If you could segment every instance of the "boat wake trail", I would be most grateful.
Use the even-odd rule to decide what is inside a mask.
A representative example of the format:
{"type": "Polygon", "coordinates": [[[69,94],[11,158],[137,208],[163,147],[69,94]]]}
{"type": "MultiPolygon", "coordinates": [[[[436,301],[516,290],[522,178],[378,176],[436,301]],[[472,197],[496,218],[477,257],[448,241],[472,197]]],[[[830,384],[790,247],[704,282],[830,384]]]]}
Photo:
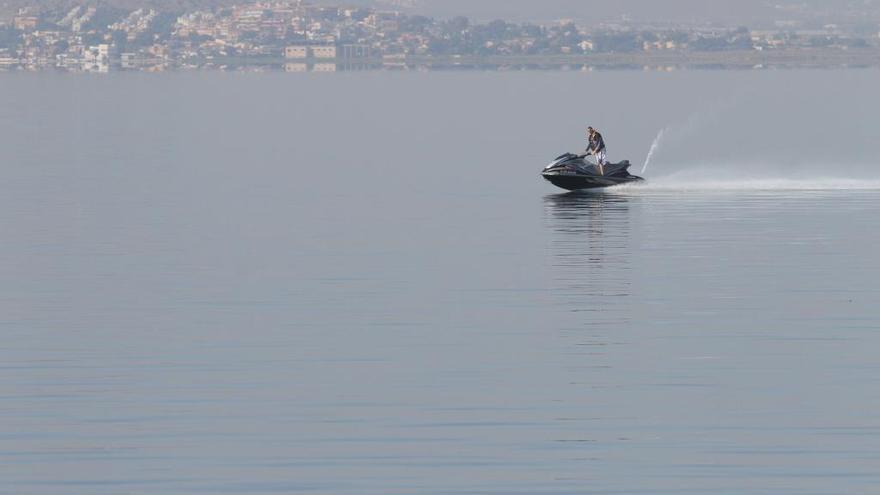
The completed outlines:
{"type": "Polygon", "coordinates": [[[880,191],[880,180],[853,180],[832,178],[824,179],[781,179],[750,180],[686,181],[681,182],[671,181],[656,181],[642,185],[644,189],[653,190],[704,190],[709,191],[716,190],[790,191],[819,191],[842,190],[875,190],[880,191]]]}
{"type": "Polygon", "coordinates": [[[815,175],[800,175],[792,177],[751,175],[745,177],[732,174],[708,174],[706,169],[690,171],[685,170],[661,177],[654,177],[643,183],[620,186],[613,189],[623,191],[789,191],[880,191],[880,178],[839,177],[815,175]]]}

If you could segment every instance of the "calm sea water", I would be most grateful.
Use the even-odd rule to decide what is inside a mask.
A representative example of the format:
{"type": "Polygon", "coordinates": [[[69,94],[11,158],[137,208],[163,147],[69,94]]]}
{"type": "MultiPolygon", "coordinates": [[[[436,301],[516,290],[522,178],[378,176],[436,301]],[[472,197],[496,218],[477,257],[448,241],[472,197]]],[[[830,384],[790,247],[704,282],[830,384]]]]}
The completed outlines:
{"type": "Polygon", "coordinates": [[[875,493],[880,483],[880,173],[876,149],[880,128],[879,71],[718,72],[244,74],[0,75],[0,233],[0,367],[0,492],[14,494],[189,494],[193,493],[464,494],[700,493],[777,494],[875,493]],[[589,194],[561,194],[537,175],[547,160],[580,147],[588,123],[604,131],[612,159],[630,158],[638,171],[658,130],[666,129],[642,186],[589,194]]]}

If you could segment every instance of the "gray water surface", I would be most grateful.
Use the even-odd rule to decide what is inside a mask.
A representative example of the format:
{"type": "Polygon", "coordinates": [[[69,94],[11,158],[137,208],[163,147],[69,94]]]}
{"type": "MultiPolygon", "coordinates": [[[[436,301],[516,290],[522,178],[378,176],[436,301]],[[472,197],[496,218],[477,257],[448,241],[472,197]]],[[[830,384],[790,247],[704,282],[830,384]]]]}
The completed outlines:
{"type": "Polygon", "coordinates": [[[71,75],[0,74],[0,141],[4,179],[0,183],[0,367],[0,492],[14,494],[180,494],[205,493],[495,494],[670,493],[780,494],[875,493],[880,483],[880,260],[880,174],[876,167],[880,71],[806,72],[562,73],[173,74],[71,75]],[[612,159],[630,158],[639,168],[656,133],[667,128],[644,185],[597,193],[564,194],[537,176],[543,165],[559,152],[579,150],[587,123],[604,130],[612,159]]]}

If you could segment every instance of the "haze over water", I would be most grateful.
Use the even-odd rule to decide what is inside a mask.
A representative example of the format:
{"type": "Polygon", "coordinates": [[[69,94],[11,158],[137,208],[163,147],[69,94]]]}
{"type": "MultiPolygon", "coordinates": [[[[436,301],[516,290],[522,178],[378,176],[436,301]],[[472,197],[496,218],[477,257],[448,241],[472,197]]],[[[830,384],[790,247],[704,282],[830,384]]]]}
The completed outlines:
{"type": "Polygon", "coordinates": [[[0,320],[5,338],[0,350],[0,494],[183,494],[200,493],[453,494],[696,493],[779,494],[872,493],[880,483],[880,382],[878,373],[880,185],[877,155],[880,71],[415,73],[263,74],[200,73],[88,75],[0,74],[0,141],[4,179],[0,184],[0,320]],[[656,134],[665,129],[643,185],[597,193],[563,194],[537,175],[553,156],[583,148],[583,130],[590,123],[604,132],[611,160],[629,158],[639,170],[656,134]]]}

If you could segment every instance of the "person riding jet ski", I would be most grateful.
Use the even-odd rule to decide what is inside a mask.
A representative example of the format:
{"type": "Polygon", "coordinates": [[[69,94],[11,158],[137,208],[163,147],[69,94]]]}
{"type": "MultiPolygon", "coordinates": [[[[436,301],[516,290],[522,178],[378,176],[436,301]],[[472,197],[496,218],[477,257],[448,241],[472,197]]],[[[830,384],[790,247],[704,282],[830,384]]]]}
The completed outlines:
{"type": "Polygon", "coordinates": [[[589,142],[584,157],[591,155],[596,156],[600,175],[604,175],[604,169],[606,162],[606,147],[603,136],[591,126],[587,130],[587,137],[589,142]]]}
{"type": "Polygon", "coordinates": [[[606,156],[606,146],[602,135],[592,127],[588,127],[589,144],[585,154],[579,155],[570,153],[566,153],[556,158],[544,168],[541,175],[548,181],[559,187],[570,191],[608,187],[627,183],[644,181],[643,178],[630,174],[628,170],[631,165],[627,159],[617,163],[608,163],[606,156]],[[592,164],[584,159],[590,155],[594,155],[597,159],[598,164],[592,164]]]}

